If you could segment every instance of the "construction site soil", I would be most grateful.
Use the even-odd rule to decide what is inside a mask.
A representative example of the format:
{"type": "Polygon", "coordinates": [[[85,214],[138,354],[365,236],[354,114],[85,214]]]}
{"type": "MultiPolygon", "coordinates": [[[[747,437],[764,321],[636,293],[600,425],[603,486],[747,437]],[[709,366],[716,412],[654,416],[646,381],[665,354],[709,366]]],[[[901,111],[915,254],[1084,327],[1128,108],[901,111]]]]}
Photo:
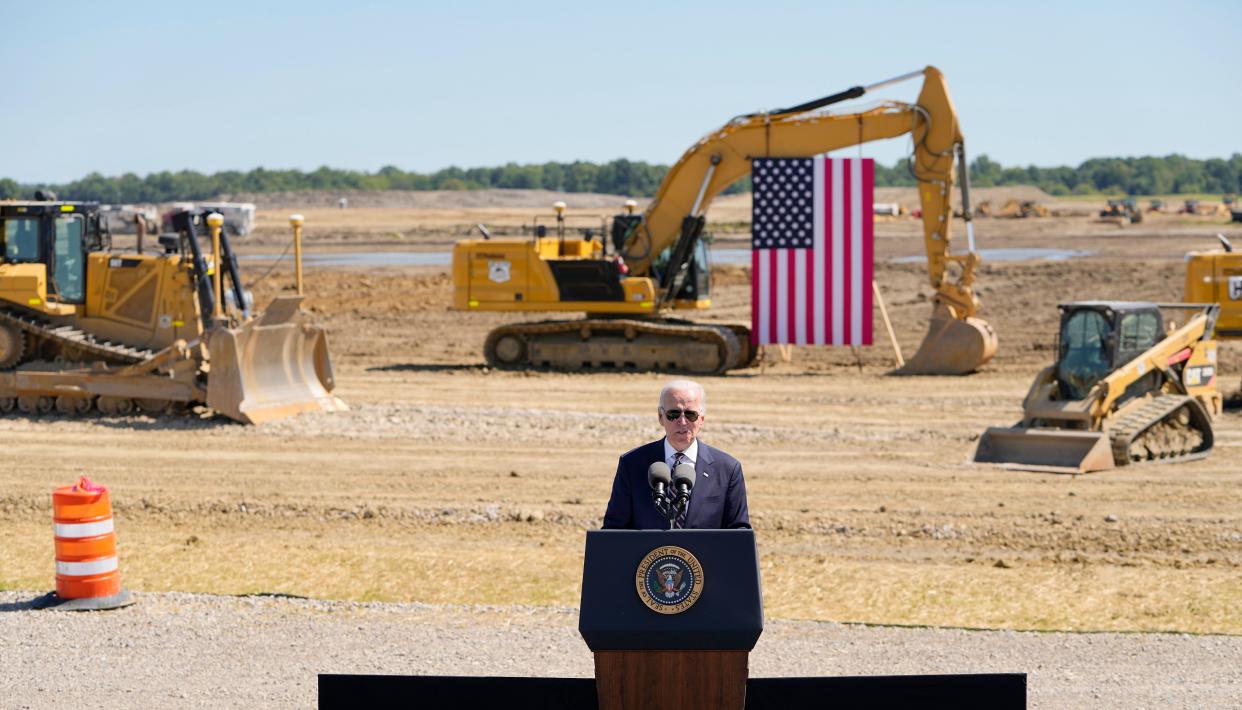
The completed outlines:
{"type": "MultiPolygon", "coordinates": [[[[497,624],[497,608],[567,614],[578,602],[584,531],[599,526],[619,453],[660,436],[654,401],[667,373],[500,372],[486,367],[480,351],[487,330],[521,316],[452,311],[448,267],[307,268],[307,307],[328,332],[345,413],[302,416],[254,428],[201,414],[177,417],[0,416],[0,591],[7,590],[0,629],[27,628],[22,654],[0,653],[0,673],[31,707],[55,700],[24,685],[39,676],[3,659],[41,659],[69,621],[48,625],[24,602],[53,586],[50,491],[87,474],[113,491],[124,585],[162,610],[197,597],[145,594],[292,595],[320,600],[416,604],[418,614],[395,614],[391,623],[436,624],[462,632],[497,624]]],[[[1142,465],[1077,477],[1006,470],[969,463],[976,439],[986,427],[1016,422],[1031,378],[1052,360],[1058,303],[1086,299],[1181,301],[1184,252],[1215,247],[1217,231],[1242,241],[1242,231],[1220,219],[1157,215],[1125,227],[1094,222],[1091,202],[1048,203],[1061,217],[975,221],[982,249],[1055,248],[1089,253],[1078,259],[984,263],[976,283],[986,318],[999,334],[999,355],[979,373],[959,378],[893,376],[894,353],[883,337],[871,348],[768,348],[761,366],[704,379],[711,406],[702,437],[742,460],[759,546],[766,616],[787,632],[799,623],[825,622],[1068,632],[1098,631],[1209,634],[1234,676],[1202,699],[1211,705],[1242,703],[1238,665],[1242,612],[1242,411],[1230,409],[1217,421],[1217,446],[1207,459],[1179,465],[1142,465]]],[[[288,209],[306,215],[306,251],[444,251],[483,221],[497,232],[521,234],[537,215],[548,224],[545,194],[524,202],[340,209],[290,200],[260,211],[257,232],[239,243],[242,255],[286,254],[288,209]]],[[[923,253],[917,219],[877,219],[876,276],[903,352],[910,354],[922,339],[932,307],[925,265],[891,260],[923,253]]],[[[749,268],[716,266],[709,320],[749,320],[749,268]]],[[[717,246],[748,246],[749,197],[719,199],[708,219],[717,246]]],[[[258,304],[292,290],[292,268],[288,258],[247,262],[258,304]]],[[[1043,690],[1032,680],[1034,706],[1111,705],[1098,697],[1054,694],[1054,653],[1043,690]]],[[[1229,395],[1242,384],[1242,343],[1223,342],[1218,385],[1229,395]]],[[[338,672],[451,672],[438,665],[367,663],[363,652],[338,672]]],[[[306,693],[263,695],[260,675],[246,698],[305,705],[306,693]]],[[[121,672],[109,689],[115,704],[142,704],[121,672]]],[[[830,663],[803,675],[889,671],[830,663]]],[[[1125,656],[1116,655],[1118,692],[1126,692],[1125,656]]],[[[893,663],[917,673],[958,667],[893,663]]],[[[610,214],[611,200],[595,203],[593,215],[610,214]]],[[[589,676],[589,659],[565,672],[589,676]]],[[[1018,660],[1012,671],[1040,673],[1018,660]]],[[[198,697],[191,704],[236,704],[198,697]]],[[[565,651],[590,658],[581,644],[565,651]]]]}

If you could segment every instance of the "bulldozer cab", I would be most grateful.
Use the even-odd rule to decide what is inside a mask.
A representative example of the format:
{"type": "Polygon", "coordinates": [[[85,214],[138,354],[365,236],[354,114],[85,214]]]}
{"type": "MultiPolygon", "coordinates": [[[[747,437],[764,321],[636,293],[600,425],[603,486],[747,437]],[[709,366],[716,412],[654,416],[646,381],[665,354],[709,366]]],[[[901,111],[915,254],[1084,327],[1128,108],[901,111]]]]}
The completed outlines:
{"type": "Polygon", "coordinates": [[[17,203],[0,205],[0,237],[3,241],[3,262],[14,264],[43,264],[46,269],[48,300],[69,304],[82,304],[86,299],[86,252],[104,249],[108,239],[107,231],[101,224],[97,203],[39,203],[17,203]]]}
{"type": "Polygon", "coordinates": [[[1161,311],[1153,304],[1118,302],[1085,302],[1060,305],[1061,323],[1058,339],[1056,373],[1062,399],[1082,400],[1095,384],[1115,370],[1155,345],[1164,336],[1161,311]]]}

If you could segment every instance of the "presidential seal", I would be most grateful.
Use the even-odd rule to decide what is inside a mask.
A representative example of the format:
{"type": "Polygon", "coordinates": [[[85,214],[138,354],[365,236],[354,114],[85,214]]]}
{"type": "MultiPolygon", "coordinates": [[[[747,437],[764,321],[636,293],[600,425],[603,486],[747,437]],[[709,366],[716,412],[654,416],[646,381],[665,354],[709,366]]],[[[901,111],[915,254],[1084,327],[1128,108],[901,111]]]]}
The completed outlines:
{"type": "Polygon", "coordinates": [[[703,568],[697,559],[687,550],[674,546],[663,546],[653,550],[645,556],[638,566],[635,580],[638,594],[643,603],[655,612],[663,614],[677,614],[685,611],[697,602],[704,586],[703,568]]]}

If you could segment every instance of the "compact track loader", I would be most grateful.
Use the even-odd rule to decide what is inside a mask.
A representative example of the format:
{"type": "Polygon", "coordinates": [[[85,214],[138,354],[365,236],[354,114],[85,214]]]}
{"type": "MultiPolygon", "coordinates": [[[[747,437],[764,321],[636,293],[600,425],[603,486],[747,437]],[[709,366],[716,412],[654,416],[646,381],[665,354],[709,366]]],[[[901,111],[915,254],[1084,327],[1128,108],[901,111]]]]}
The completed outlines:
{"type": "Polygon", "coordinates": [[[1221,413],[1222,399],[1216,388],[1216,342],[1210,339],[1219,310],[1217,304],[1158,304],[1138,302],[1091,301],[1061,305],[1061,322],[1057,346],[1057,362],[1038,374],[1024,402],[1023,419],[1012,428],[989,428],[978,441],[975,462],[1003,464],[1016,468],[1082,474],[1140,462],[1172,463],[1206,457],[1214,443],[1213,419],[1221,413]],[[1183,326],[1164,322],[1162,309],[1189,314],[1183,326]]]}
{"type": "Polygon", "coordinates": [[[154,414],[201,404],[242,423],[259,423],[306,411],[336,411],[345,406],[330,393],[334,385],[325,332],[309,324],[299,306],[302,296],[277,298],[262,315],[251,315],[251,296],[242,287],[236,259],[218,220],[183,212],[176,219],[177,234],[160,235],[161,253],[114,252],[97,204],[65,202],[0,202],[0,412],[84,414],[94,409],[107,414],[127,414],[137,409],[154,414]],[[199,230],[209,224],[213,247],[209,255],[199,244],[199,230]]]}

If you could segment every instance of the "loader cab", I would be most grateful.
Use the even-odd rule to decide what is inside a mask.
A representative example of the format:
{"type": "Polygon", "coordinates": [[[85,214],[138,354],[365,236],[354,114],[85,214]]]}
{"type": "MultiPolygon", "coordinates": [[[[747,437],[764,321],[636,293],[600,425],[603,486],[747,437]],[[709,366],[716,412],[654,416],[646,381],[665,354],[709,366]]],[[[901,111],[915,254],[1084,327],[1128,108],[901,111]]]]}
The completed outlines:
{"type": "Polygon", "coordinates": [[[0,205],[0,238],[3,250],[3,262],[13,264],[41,264],[45,266],[49,299],[60,303],[81,304],[86,300],[86,252],[105,248],[108,232],[101,226],[97,203],[81,203],[33,202],[0,205]]]}
{"type": "MultiPolygon", "coordinates": [[[[1163,338],[1163,324],[1160,310],[1155,304],[1136,302],[1081,302],[1060,305],[1061,323],[1058,339],[1056,372],[1062,398],[1076,400],[1084,399],[1092,387],[1105,377],[1155,345],[1163,338]]],[[[1142,388],[1151,383],[1137,384],[1142,388]]]]}

